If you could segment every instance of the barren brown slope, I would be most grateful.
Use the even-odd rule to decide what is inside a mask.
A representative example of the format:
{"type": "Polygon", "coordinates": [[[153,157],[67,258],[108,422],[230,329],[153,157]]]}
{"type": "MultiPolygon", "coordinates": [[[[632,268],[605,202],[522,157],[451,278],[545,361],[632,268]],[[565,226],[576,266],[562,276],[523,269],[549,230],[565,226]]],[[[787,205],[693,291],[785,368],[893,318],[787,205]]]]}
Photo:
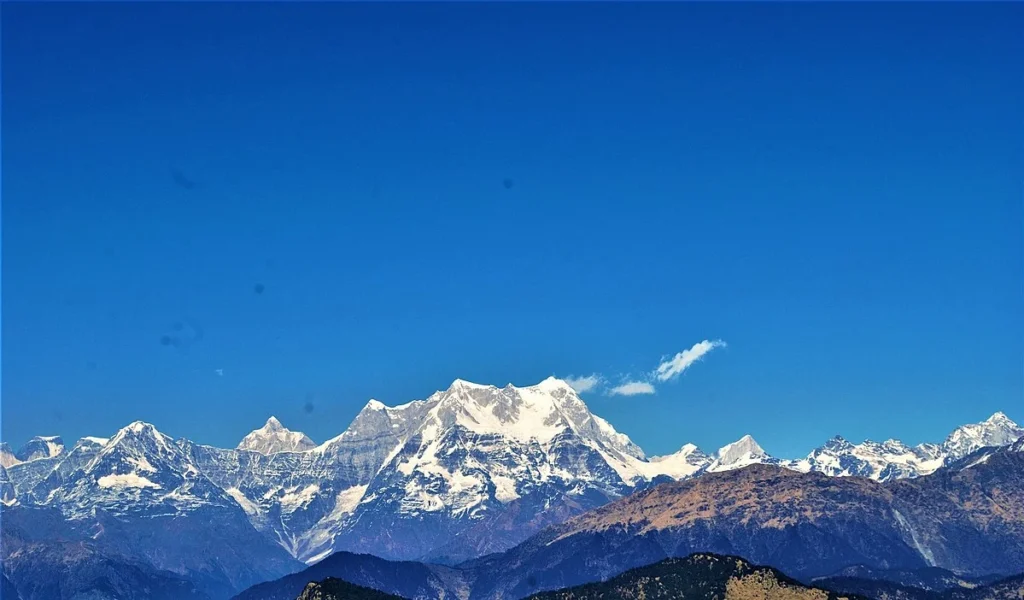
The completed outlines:
{"type": "Polygon", "coordinates": [[[1008,575],[1024,571],[1024,451],[1011,447],[978,453],[962,464],[927,477],[884,484],[858,477],[830,477],[817,473],[800,473],[773,466],[757,465],[734,471],[708,474],[692,480],[663,484],[597,509],[546,530],[511,551],[464,565],[477,574],[472,597],[514,599],[542,590],[566,587],[613,576],[627,569],[667,558],[702,552],[741,556],[755,563],[770,565],[802,580],[831,574],[854,564],[876,569],[918,569],[935,566],[971,576],[1008,575]]]}

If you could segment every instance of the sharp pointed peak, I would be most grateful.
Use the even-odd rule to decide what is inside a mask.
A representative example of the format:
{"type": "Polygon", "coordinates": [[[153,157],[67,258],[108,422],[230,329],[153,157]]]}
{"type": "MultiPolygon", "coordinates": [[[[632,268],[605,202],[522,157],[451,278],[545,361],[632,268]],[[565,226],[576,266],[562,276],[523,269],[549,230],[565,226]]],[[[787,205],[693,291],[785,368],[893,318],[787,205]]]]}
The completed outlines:
{"type": "Polygon", "coordinates": [[[734,442],[726,445],[721,448],[718,453],[721,456],[723,456],[731,451],[740,451],[749,452],[753,454],[764,454],[764,450],[750,434],[746,434],[734,442]]]}
{"type": "Polygon", "coordinates": [[[537,384],[531,387],[540,389],[551,390],[562,389],[575,392],[574,388],[569,383],[563,379],[558,378],[554,376],[549,376],[537,384]]]}
{"type": "Polygon", "coordinates": [[[270,416],[266,422],[263,428],[269,430],[281,430],[285,428],[280,421],[274,416],[270,416]]]}
{"type": "Polygon", "coordinates": [[[994,424],[997,423],[1013,423],[1012,419],[1009,418],[1006,414],[1001,411],[997,411],[984,421],[984,423],[994,424]]]}
{"type": "Polygon", "coordinates": [[[476,383],[466,380],[460,378],[456,378],[449,387],[452,388],[486,388],[495,387],[489,385],[476,383]]]}

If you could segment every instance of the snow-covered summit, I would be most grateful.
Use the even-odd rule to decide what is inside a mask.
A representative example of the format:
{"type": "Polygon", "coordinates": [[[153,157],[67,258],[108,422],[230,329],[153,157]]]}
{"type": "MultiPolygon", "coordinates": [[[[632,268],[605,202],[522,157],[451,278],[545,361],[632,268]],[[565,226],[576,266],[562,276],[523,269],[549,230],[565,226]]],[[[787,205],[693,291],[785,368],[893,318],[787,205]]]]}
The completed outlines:
{"type": "Polygon", "coordinates": [[[755,464],[777,464],[782,461],[769,456],[749,433],[736,441],[720,448],[715,455],[714,461],[706,468],[710,472],[718,472],[741,468],[755,464]]]}
{"type": "Polygon", "coordinates": [[[645,471],[646,478],[653,479],[661,474],[678,480],[690,477],[704,470],[712,463],[714,459],[702,451],[695,445],[690,442],[681,447],[679,451],[668,455],[649,457],[649,466],[645,471]]]}
{"type": "Polygon", "coordinates": [[[1024,429],[1002,412],[996,412],[991,417],[979,423],[961,426],[952,432],[942,444],[943,453],[948,457],[948,461],[956,460],[965,456],[976,450],[984,447],[1009,445],[1018,439],[1024,437],[1024,429]]]}
{"type": "Polygon", "coordinates": [[[280,452],[299,452],[313,449],[317,446],[309,437],[300,432],[292,431],[284,427],[276,417],[271,416],[262,427],[253,431],[244,437],[238,445],[236,449],[253,451],[268,455],[280,452]]]}
{"type": "Polygon", "coordinates": [[[60,455],[64,450],[64,444],[62,439],[58,436],[36,436],[30,440],[20,449],[14,454],[18,461],[23,462],[27,462],[44,458],[51,458],[60,455]]]}
{"type": "MultiPolygon", "coordinates": [[[[100,509],[111,514],[180,515],[210,507],[243,511],[250,523],[297,558],[312,562],[336,550],[368,552],[392,558],[441,557],[454,560],[504,549],[542,527],[666,479],[678,480],[763,463],[836,476],[857,475],[885,481],[930,473],[974,448],[1010,445],[1024,430],[1001,412],[982,422],[957,428],[942,444],[907,445],[896,439],[853,443],[837,435],[799,461],[772,458],[749,434],[711,454],[690,443],[669,455],[649,457],[624,434],[593,413],[567,382],[551,377],[532,385],[484,385],[460,379],[423,399],[392,406],[371,398],[344,432],[318,446],[302,433],[289,431],[274,417],[244,439],[237,449],[222,449],[168,437],[146,422],[136,421],[107,438],[85,438],[55,457],[22,463],[7,449],[0,459],[18,462],[6,469],[17,497],[0,500],[58,507],[70,518],[84,518],[100,509]]],[[[44,443],[56,443],[56,438],[37,438],[44,443]]]]}
{"type": "Polygon", "coordinates": [[[837,436],[824,445],[814,450],[804,459],[790,463],[789,467],[801,471],[819,471],[831,476],[861,476],[883,481],[927,475],[946,465],[953,463],[981,448],[993,446],[1005,446],[1024,436],[1024,430],[1003,413],[998,412],[984,421],[959,427],[950,434],[942,444],[924,443],[912,447],[896,439],[889,439],[883,442],[865,441],[859,444],[853,444],[837,436]]]}
{"type": "Polygon", "coordinates": [[[545,443],[566,432],[572,432],[587,438],[598,440],[619,452],[638,457],[643,457],[642,451],[625,436],[617,432],[605,421],[594,416],[573,389],[564,381],[550,377],[537,384],[520,387],[509,384],[501,388],[456,379],[447,390],[438,391],[425,401],[429,408],[424,418],[442,429],[458,425],[473,433],[499,435],[523,442],[534,440],[545,443]]]}
{"type": "Polygon", "coordinates": [[[15,453],[8,444],[7,442],[0,442],[0,467],[7,468],[20,463],[21,461],[16,457],[15,453]]]}

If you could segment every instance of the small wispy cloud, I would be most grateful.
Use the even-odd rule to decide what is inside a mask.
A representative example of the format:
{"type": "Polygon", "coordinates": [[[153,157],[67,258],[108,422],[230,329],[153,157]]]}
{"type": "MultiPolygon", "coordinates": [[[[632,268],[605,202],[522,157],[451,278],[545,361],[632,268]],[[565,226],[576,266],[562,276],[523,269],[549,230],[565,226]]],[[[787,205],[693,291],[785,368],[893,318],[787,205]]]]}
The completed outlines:
{"type": "Polygon", "coordinates": [[[651,383],[643,381],[631,381],[622,384],[610,389],[608,393],[611,395],[633,396],[638,395],[649,395],[655,393],[655,388],[651,383]]]}
{"type": "Polygon", "coordinates": [[[219,369],[214,369],[214,372],[219,376],[223,376],[223,369],[217,368],[219,369]]]}
{"type": "Polygon", "coordinates": [[[669,381],[677,377],[713,349],[727,346],[723,340],[703,340],[669,358],[663,360],[657,367],[653,374],[654,378],[661,382],[669,381]]]}
{"type": "Polygon", "coordinates": [[[578,393],[584,393],[595,389],[603,383],[603,377],[596,373],[590,375],[577,377],[571,376],[565,378],[565,382],[570,386],[578,393]]]}
{"type": "Polygon", "coordinates": [[[622,378],[623,383],[613,387],[608,387],[608,379],[599,373],[582,376],[566,376],[563,380],[578,393],[583,393],[603,389],[603,393],[614,396],[652,395],[656,393],[655,385],[672,381],[714,349],[727,346],[723,340],[709,340],[705,339],[670,357],[663,358],[654,370],[638,376],[628,375],[622,378]]]}

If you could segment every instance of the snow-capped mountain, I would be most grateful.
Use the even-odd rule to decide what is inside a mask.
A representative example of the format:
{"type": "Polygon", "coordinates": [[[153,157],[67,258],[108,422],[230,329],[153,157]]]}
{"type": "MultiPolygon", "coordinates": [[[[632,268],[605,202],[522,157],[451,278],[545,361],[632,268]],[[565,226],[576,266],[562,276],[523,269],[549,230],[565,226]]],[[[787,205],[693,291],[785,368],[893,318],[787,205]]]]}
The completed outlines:
{"type": "Polygon", "coordinates": [[[742,468],[754,464],[780,464],[784,462],[767,454],[761,446],[748,434],[736,441],[723,447],[715,454],[714,459],[707,467],[707,472],[719,472],[742,468]]]}
{"type": "Polygon", "coordinates": [[[949,460],[957,460],[983,447],[1002,446],[1011,444],[1024,436],[1024,427],[1019,426],[1002,412],[997,412],[988,419],[980,423],[962,426],[953,431],[941,445],[941,452],[949,460]]]}
{"type": "Polygon", "coordinates": [[[22,462],[17,459],[14,452],[6,442],[0,442],[0,467],[6,468],[22,462]]]}
{"type": "Polygon", "coordinates": [[[859,444],[853,444],[838,436],[811,452],[806,459],[791,462],[786,466],[801,471],[819,471],[831,476],[862,476],[881,481],[915,477],[932,473],[943,466],[955,462],[981,448],[1008,445],[1024,436],[1024,430],[1000,411],[981,423],[961,426],[952,432],[942,444],[926,443],[911,447],[898,440],[891,439],[881,443],[868,440],[859,444]]]}
{"type": "Polygon", "coordinates": [[[427,398],[392,407],[371,399],[343,433],[317,446],[304,434],[288,430],[273,416],[233,449],[214,448],[183,439],[174,441],[147,423],[135,422],[108,439],[83,437],[69,451],[16,463],[0,472],[0,495],[5,503],[57,507],[69,519],[86,519],[97,510],[120,517],[195,514],[214,508],[242,513],[251,527],[298,559],[311,563],[338,549],[366,552],[389,558],[427,558],[440,561],[456,561],[506,549],[540,529],[634,491],[665,480],[678,480],[763,463],[836,476],[859,475],[882,481],[930,473],[984,446],[1009,444],[1024,435],[1024,430],[1000,412],[984,422],[957,428],[944,443],[909,447],[899,441],[851,443],[838,436],[799,461],[772,457],[749,435],[709,455],[690,443],[671,455],[649,457],[626,436],[593,413],[565,381],[549,378],[535,385],[495,387],[458,380],[427,398]]]}
{"type": "Polygon", "coordinates": [[[317,446],[311,439],[301,432],[294,432],[285,428],[276,417],[271,416],[263,427],[253,431],[244,437],[236,448],[240,450],[250,450],[267,455],[279,452],[293,452],[309,450],[317,446]]]}
{"type": "Polygon", "coordinates": [[[64,441],[58,436],[36,436],[30,440],[15,453],[6,442],[0,442],[0,466],[6,468],[21,463],[56,457],[64,451],[64,441]]]}
{"type": "MultiPolygon", "coordinates": [[[[419,416],[417,426],[407,428],[377,474],[366,485],[358,501],[352,491],[351,513],[340,518],[331,533],[334,547],[357,551],[383,550],[389,556],[401,559],[429,555],[450,560],[469,557],[438,546],[435,540],[458,538],[463,551],[478,554],[507,548],[547,524],[628,493],[635,483],[644,480],[645,455],[635,444],[589,410],[573,389],[564,382],[551,377],[534,386],[498,388],[457,380],[446,390],[435,393],[422,403],[400,407],[400,411],[416,410],[419,416]]],[[[363,411],[387,411],[384,406],[372,403],[363,411]]]]}
{"type": "MultiPolygon", "coordinates": [[[[15,522],[14,531],[46,532],[54,543],[75,542],[97,548],[106,554],[188,578],[214,597],[226,597],[275,573],[285,575],[297,565],[284,549],[254,530],[245,512],[231,495],[200,472],[193,460],[168,436],[158,431],[153,425],[139,421],[126,426],[109,439],[84,438],[67,453],[21,463],[0,474],[12,478],[17,496],[14,502],[6,501],[4,540],[9,535],[8,522],[15,522]]],[[[17,534],[13,548],[23,541],[42,542],[48,538],[34,532],[29,541],[17,534]]],[[[5,494],[3,482],[0,478],[0,497],[5,494]]]]}
{"type": "Polygon", "coordinates": [[[800,471],[819,471],[831,476],[860,476],[882,481],[912,477],[933,472],[944,464],[945,456],[940,446],[933,444],[925,444],[912,448],[897,440],[890,440],[880,443],[869,440],[859,444],[852,444],[840,436],[836,436],[827,443],[811,452],[807,458],[792,463],[790,467],[800,471]]]}
{"type": "Polygon", "coordinates": [[[714,461],[713,457],[706,454],[693,444],[688,443],[675,453],[668,455],[650,457],[648,461],[649,467],[645,472],[645,476],[652,480],[661,475],[666,476],[672,479],[679,480],[691,477],[702,472],[714,461]]]}

